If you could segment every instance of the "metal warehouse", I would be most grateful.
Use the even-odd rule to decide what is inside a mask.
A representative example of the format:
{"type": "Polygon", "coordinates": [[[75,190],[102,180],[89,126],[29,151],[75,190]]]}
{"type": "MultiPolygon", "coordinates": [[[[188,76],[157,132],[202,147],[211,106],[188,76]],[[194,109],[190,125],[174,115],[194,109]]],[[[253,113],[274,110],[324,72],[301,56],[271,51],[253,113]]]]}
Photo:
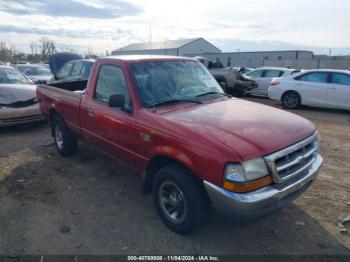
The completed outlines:
{"type": "Polygon", "coordinates": [[[224,66],[239,66],[252,67],[254,68],[266,65],[268,65],[270,61],[283,61],[284,66],[288,66],[288,63],[292,63],[292,61],[299,60],[309,60],[313,59],[314,55],[312,51],[306,51],[295,50],[291,51],[267,51],[245,52],[235,52],[215,53],[193,54],[189,56],[194,56],[199,55],[204,56],[213,61],[217,58],[222,62],[224,66]]]}
{"type": "Polygon", "coordinates": [[[168,40],[164,41],[143,43],[137,43],[126,46],[112,51],[112,55],[121,55],[144,54],[165,55],[184,56],[188,56],[192,54],[215,53],[221,53],[221,50],[206,40],[202,38],[194,38],[192,39],[168,40]]]}

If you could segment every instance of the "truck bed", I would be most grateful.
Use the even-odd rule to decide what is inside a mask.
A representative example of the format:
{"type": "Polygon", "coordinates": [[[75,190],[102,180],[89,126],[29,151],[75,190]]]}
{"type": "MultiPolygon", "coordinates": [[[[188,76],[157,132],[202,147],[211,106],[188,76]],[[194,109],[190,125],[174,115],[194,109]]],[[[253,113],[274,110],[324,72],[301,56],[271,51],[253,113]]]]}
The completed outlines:
{"type": "MultiPolygon", "coordinates": [[[[64,117],[65,121],[68,126],[76,135],[80,135],[80,105],[82,97],[84,93],[84,89],[80,90],[71,91],[61,87],[57,87],[49,85],[39,85],[37,89],[37,98],[40,105],[40,109],[47,120],[50,121],[50,116],[52,108],[63,117],[64,117]]],[[[78,89],[77,87],[73,89],[78,89]]]]}
{"type": "Polygon", "coordinates": [[[81,81],[76,81],[64,82],[56,83],[48,85],[48,86],[55,87],[59,89],[70,91],[82,91],[86,89],[87,85],[87,80],[79,80],[81,81]]]}

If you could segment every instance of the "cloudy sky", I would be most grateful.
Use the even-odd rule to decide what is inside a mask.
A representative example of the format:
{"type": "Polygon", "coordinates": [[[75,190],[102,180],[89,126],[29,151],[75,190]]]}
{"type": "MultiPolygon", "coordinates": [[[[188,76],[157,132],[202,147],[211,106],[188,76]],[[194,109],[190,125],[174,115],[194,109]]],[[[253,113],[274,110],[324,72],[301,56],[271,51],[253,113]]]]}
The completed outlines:
{"type": "Polygon", "coordinates": [[[17,49],[29,52],[29,44],[44,36],[54,40],[60,48],[69,48],[78,49],[84,52],[90,47],[97,53],[101,53],[115,49],[131,43],[149,41],[150,35],[150,23],[152,28],[152,39],[161,41],[168,39],[203,37],[210,41],[224,51],[242,51],[288,49],[305,49],[312,50],[318,53],[327,53],[331,47],[333,54],[345,54],[350,55],[350,0],[214,0],[210,1],[178,0],[169,1],[163,0],[63,0],[0,0],[0,40],[16,45],[17,49]]]}

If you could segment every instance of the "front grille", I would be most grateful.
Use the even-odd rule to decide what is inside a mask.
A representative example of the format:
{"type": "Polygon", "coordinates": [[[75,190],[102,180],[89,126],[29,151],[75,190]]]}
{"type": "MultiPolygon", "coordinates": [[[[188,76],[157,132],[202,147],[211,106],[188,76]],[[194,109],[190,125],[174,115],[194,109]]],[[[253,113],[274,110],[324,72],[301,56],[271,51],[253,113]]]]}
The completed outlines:
{"type": "Polygon", "coordinates": [[[267,156],[265,158],[273,178],[274,182],[279,183],[301,174],[303,173],[307,173],[317,156],[318,146],[318,142],[317,133],[308,138],[296,144],[277,152],[267,156]]]}

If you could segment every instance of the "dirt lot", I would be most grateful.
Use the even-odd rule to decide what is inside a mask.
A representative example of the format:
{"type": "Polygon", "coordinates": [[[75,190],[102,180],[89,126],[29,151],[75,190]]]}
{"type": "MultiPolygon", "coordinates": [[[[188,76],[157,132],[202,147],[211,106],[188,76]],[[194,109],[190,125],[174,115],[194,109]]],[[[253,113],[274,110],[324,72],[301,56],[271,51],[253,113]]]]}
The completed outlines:
{"type": "MultiPolygon", "coordinates": [[[[45,124],[40,124],[0,130],[0,254],[177,254],[181,253],[192,254],[350,254],[350,224],[346,225],[348,233],[341,233],[337,225],[339,216],[350,213],[350,116],[349,112],[308,108],[294,112],[311,120],[319,129],[321,136],[321,153],[326,160],[317,180],[309,190],[292,205],[268,217],[253,223],[241,225],[232,224],[213,214],[198,233],[188,236],[180,236],[168,230],[162,223],[155,212],[150,195],[145,196],[141,195],[142,180],[114,161],[85,145],[80,145],[78,154],[71,158],[63,158],[58,155],[51,141],[49,127],[45,124]]],[[[259,98],[249,98],[253,100],[279,107],[278,103],[259,98]]]]}

